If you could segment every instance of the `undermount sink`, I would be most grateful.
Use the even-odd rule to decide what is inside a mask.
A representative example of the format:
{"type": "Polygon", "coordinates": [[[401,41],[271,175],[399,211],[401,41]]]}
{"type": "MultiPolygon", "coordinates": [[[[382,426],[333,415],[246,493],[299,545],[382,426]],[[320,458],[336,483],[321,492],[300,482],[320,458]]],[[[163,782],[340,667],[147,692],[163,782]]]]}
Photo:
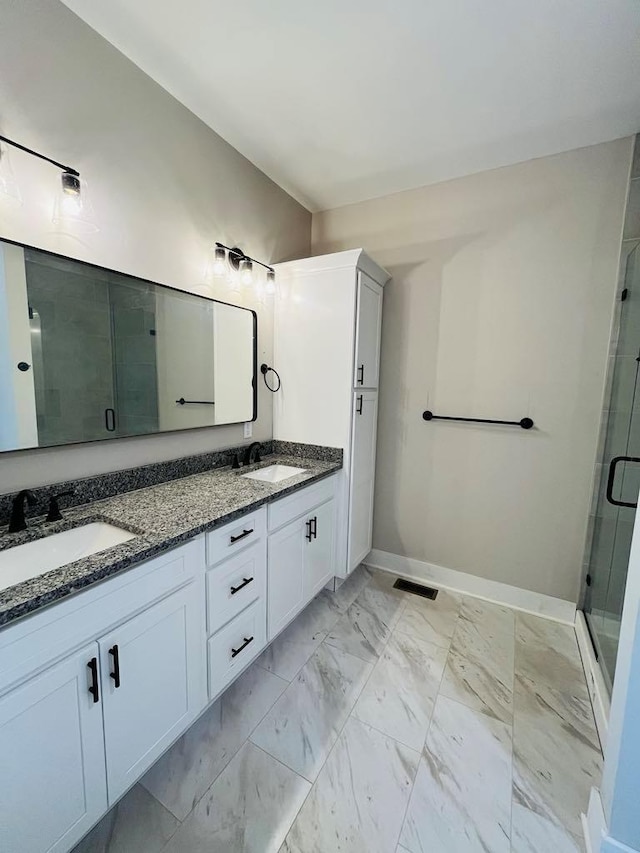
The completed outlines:
{"type": "Polygon", "coordinates": [[[136,537],[134,533],[104,522],[92,522],[73,529],[54,534],[0,551],[0,589],[6,588],[107,549],[136,537]]]}
{"type": "Polygon", "coordinates": [[[285,465],[275,464],[248,474],[240,475],[244,477],[263,482],[276,483],[294,476],[305,472],[306,469],[285,465]]]}

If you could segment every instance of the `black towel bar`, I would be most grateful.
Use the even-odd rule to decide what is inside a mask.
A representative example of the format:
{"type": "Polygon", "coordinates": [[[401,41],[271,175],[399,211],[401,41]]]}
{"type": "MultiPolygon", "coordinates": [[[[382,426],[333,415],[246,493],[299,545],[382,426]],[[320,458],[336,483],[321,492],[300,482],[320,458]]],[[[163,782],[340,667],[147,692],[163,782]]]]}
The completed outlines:
{"type": "Polygon", "coordinates": [[[182,405],[189,404],[212,405],[216,404],[212,401],[205,401],[187,400],[183,398],[178,399],[180,400],[176,400],[176,404],[182,405]]]}
{"type": "Polygon", "coordinates": [[[531,429],[534,425],[534,421],[530,418],[526,417],[518,421],[488,419],[461,417],[443,416],[439,416],[428,410],[423,412],[423,419],[427,421],[434,420],[460,421],[465,422],[493,424],[514,426],[518,426],[526,430],[531,429]]]}

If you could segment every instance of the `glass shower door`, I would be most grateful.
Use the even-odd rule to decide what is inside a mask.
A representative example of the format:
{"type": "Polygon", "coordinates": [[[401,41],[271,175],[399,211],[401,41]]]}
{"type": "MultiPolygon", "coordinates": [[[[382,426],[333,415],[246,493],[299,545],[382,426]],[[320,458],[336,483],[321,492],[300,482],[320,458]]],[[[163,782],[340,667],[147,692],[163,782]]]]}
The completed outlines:
{"type": "Polygon", "coordinates": [[[640,431],[640,245],[628,257],[620,311],[617,348],[610,367],[610,390],[601,458],[601,472],[595,512],[592,522],[592,536],[588,562],[587,586],[584,608],[587,621],[594,645],[605,679],[611,688],[614,677],[622,610],[636,508],[640,486],[640,431]]]}

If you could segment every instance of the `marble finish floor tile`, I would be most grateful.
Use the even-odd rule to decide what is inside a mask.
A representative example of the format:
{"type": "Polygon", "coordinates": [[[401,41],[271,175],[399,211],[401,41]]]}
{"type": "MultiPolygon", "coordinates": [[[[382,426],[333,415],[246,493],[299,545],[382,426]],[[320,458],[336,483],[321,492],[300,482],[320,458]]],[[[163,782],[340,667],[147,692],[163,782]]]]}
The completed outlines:
{"type": "Polygon", "coordinates": [[[328,853],[335,850],[350,853],[393,853],[395,848],[420,757],[419,753],[409,749],[352,717],[345,727],[312,789],[283,845],[281,853],[328,853]]]}
{"type": "Polygon", "coordinates": [[[258,666],[255,661],[208,711],[167,751],[141,780],[145,788],[180,820],[184,819],[237,752],[255,727],[288,686],[286,681],[258,666]]]}
{"type": "Polygon", "coordinates": [[[328,594],[331,598],[335,607],[343,614],[357,597],[373,576],[375,571],[360,563],[338,588],[335,592],[323,591],[323,594],[328,594]]]}
{"type": "Polygon", "coordinates": [[[545,688],[525,690],[519,678],[516,684],[513,736],[514,754],[514,774],[513,793],[515,802],[578,835],[582,832],[580,814],[587,810],[590,788],[601,783],[602,757],[593,725],[590,706],[575,697],[545,688]]]}
{"type": "Polygon", "coordinates": [[[514,692],[514,713],[517,721],[527,723],[544,730],[546,726],[560,727],[570,737],[587,744],[598,752],[602,752],[592,707],[590,701],[584,698],[580,690],[577,695],[536,683],[522,676],[516,676],[514,692]]]}
{"type": "Polygon", "coordinates": [[[512,720],[515,634],[514,613],[507,608],[466,597],[463,601],[452,640],[441,689],[443,695],[509,724],[512,720]]]}
{"type": "Polygon", "coordinates": [[[406,595],[400,591],[393,589],[388,576],[374,574],[328,635],[327,643],[359,657],[366,661],[375,662],[383,649],[406,604],[406,595]]]}
{"type": "Polygon", "coordinates": [[[140,785],[135,785],[82,840],[71,853],[133,853],[138,850],[147,853],[159,853],[177,829],[180,822],[140,785]]]}
{"type": "Polygon", "coordinates": [[[511,792],[511,732],[509,727],[485,714],[481,714],[446,698],[439,696],[399,841],[411,853],[490,853],[509,853],[510,843],[511,792]]]}
{"type": "Polygon", "coordinates": [[[516,639],[515,672],[530,679],[537,684],[547,684],[558,689],[581,694],[587,700],[588,694],[584,672],[573,627],[523,613],[516,613],[516,639]]]}
{"type": "Polygon", "coordinates": [[[582,838],[575,837],[562,828],[543,817],[514,802],[512,810],[511,849],[512,853],[566,853],[584,853],[585,849],[582,838]]]}
{"type": "Polygon", "coordinates": [[[397,624],[397,630],[438,645],[444,648],[448,648],[453,636],[462,600],[461,595],[443,590],[439,590],[437,598],[433,601],[413,595],[408,596],[406,606],[397,624]]]}
{"type": "Polygon", "coordinates": [[[395,631],[389,641],[377,663],[353,711],[354,716],[400,742],[418,751],[423,748],[441,680],[447,655],[446,650],[432,644],[395,631]]]}
{"type": "Polygon", "coordinates": [[[169,842],[163,853],[276,853],[311,787],[309,783],[248,741],[219,776],[169,842]]]}
{"type": "Polygon", "coordinates": [[[342,615],[328,595],[323,590],[267,648],[256,661],[259,665],[285,679],[291,681],[312,655],[342,615]]]}
{"type": "Polygon", "coordinates": [[[251,736],[251,741],[310,781],[314,781],[343,726],[372,670],[372,666],[361,659],[323,642],[285,691],[251,736]]]}

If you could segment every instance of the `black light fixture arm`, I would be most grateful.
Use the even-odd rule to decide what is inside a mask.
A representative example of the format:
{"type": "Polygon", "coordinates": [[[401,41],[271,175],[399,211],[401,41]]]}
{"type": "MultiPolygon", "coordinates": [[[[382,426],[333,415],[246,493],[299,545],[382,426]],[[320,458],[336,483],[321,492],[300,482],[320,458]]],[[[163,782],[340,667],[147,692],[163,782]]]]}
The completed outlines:
{"type": "Polygon", "coordinates": [[[274,268],[271,266],[245,254],[242,250],[237,247],[229,247],[216,240],[215,246],[224,249],[230,253],[230,256],[235,256],[239,260],[248,260],[259,265],[268,270],[273,272],[274,268]]]}
{"type": "Polygon", "coordinates": [[[4,136],[0,135],[0,142],[3,142],[51,164],[62,170],[65,173],[78,177],[81,175],[78,171],[71,167],[58,162],[49,157],[40,153],[21,144],[4,136]]]}

